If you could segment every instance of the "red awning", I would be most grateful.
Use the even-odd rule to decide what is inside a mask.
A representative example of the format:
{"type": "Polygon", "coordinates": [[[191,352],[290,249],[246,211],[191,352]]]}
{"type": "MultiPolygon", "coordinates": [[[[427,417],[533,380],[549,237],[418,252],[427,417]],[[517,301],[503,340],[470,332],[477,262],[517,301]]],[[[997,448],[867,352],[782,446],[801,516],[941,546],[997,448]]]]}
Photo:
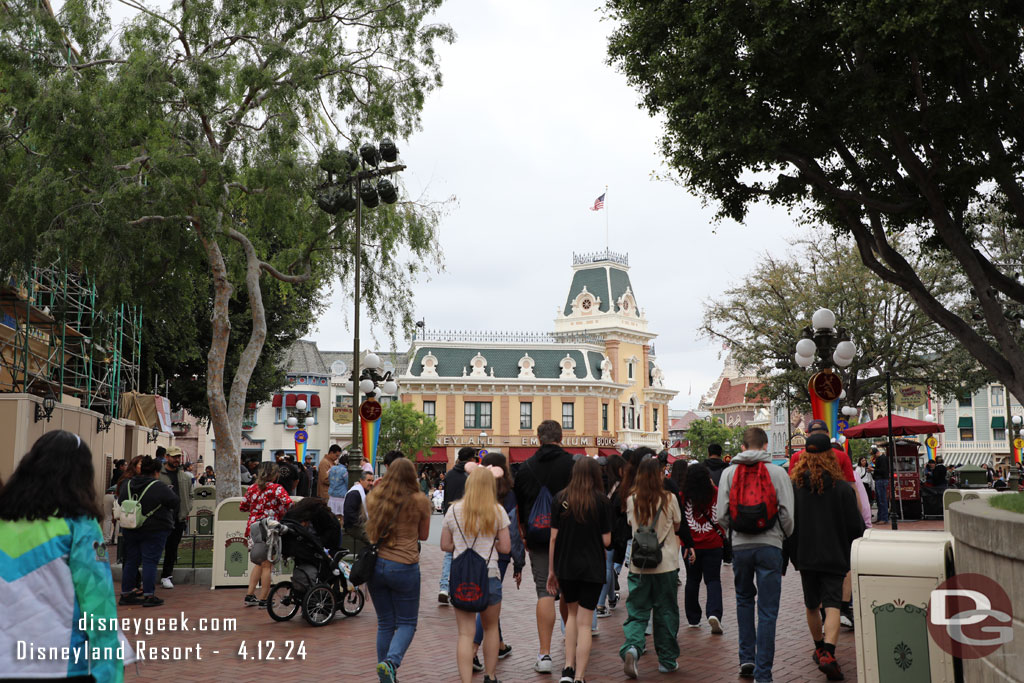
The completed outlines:
{"type": "Polygon", "coordinates": [[[422,451],[417,453],[416,460],[417,463],[441,463],[445,464],[448,462],[447,447],[431,447],[429,452],[425,453],[422,451]]]}
{"type": "Polygon", "coordinates": [[[531,457],[537,451],[534,448],[512,447],[509,450],[510,463],[520,463],[524,462],[531,457]]]}
{"type": "Polygon", "coordinates": [[[613,455],[620,455],[620,453],[617,449],[611,448],[599,448],[598,453],[599,456],[609,457],[613,455]]]}
{"type": "Polygon", "coordinates": [[[683,442],[682,440],[677,440],[671,444],[670,448],[682,448],[684,447],[683,442]]]}
{"type": "Polygon", "coordinates": [[[285,405],[289,407],[293,407],[296,405],[299,395],[297,394],[288,394],[285,398],[285,405]]]}
{"type": "MultiPolygon", "coordinates": [[[[913,419],[897,415],[892,415],[892,435],[901,436],[919,434],[929,434],[937,432],[944,432],[946,428],[941,424],[913,419]]],[[[884,436],[888,435],[888,428],[889,418],[887,415],[880,418],[848,428],[842,433],[848,438],[859,438],[884,436]]]]}
{"type": "Polygon", "coordinates": [[[575,447],[563,447],[563,450],[573,455],[587,455],[587,452],[585,448],[575,447]]]}
{"type": "Polygon", "coordinates": [[[318,394],[314,393],[309,395],[309,406],[312,408],[321,408],[321,403],[318,394]]]}
{"type": "Polygon", "coordinates": [[[272,399],[272,407],[280,407],[282,404],[282,400],[283,398],[281,394],[275,394],[272,399]]]}

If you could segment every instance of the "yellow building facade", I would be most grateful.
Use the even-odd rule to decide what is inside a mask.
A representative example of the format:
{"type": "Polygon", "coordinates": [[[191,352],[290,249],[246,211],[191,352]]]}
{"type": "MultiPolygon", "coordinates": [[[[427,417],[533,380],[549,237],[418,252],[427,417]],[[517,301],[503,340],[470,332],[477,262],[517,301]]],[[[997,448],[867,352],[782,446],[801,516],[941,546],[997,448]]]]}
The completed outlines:
{"type": "Polygon", "coordinates": [[[414,340],[408,355],[408,365],[399,377],[403,399],[439,422],[439,437],[431,454],[421,454],[420,461],[454,464],[457,451],[465,445],[504,451],[514,463],[523,461],[537,449],[536,428],[545,419],[557,420],[563,427],[563,446],[569,451],[594,456],[611,454],[625,447],[648,446],[660,451],[668,439],[668,404],[677,392],[666,388],[654,354],[654,337],[632,291],[627,256],[605,252],[574,256],[569,292],[550,333],[476,333],[425,331],[414,340]]]}

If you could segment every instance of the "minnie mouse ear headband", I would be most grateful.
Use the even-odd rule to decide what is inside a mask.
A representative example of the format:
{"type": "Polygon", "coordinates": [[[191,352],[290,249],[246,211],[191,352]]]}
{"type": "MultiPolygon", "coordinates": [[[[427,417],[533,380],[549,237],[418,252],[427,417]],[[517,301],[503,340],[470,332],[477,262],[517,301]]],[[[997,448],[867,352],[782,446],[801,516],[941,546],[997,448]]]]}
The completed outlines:
{"type": "Polygon", "coordinates": [[[486,469],[490,470],[495,479],[501,479],[504,475],[504,470],[500,467],[495,465],[483,466],[475,462],[468,462],[465,467],[465,471],[469,474],[478,467],[483,467],[486,469]]]}

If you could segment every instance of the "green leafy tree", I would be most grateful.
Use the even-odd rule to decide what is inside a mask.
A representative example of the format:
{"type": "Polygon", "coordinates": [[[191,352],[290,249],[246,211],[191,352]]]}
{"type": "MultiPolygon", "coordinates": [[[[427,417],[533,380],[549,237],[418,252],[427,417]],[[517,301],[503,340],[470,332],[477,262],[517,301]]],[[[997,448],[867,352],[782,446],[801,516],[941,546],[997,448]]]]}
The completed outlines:
{"type": "Polygon", "coordinates": [[[641,94],[643,107],[664,120],[663,154],[683,185],[718,206],[718,216],[743,221],[752,203],[765,202],[803,212],[805,216],[853,239],[863,264],[882,280],[905,291],[925,315],[950,333],[986,371],[1024,400],[1024,350],[1019,323],[1024,306],[1021,252],[1003,248],[996,223],[976,220],[993,208],[1018,235],[1024,227],[1024,120],[1017,113],[1024,98],[1024,71],[1019,68],[1024,47],[1024,7],[1019,3],[856,1],[769,3],[744,0],[607,0],[606,9],[618,26],[610,39],[609,56],[641,94]],[[922,270],[917,255],[947,265],[949,277],[964,284],[959,297],[944,301],[922,270]]]}
{"type": "MultiPolygon", "coordinates": [[[[851,366],[840,370],[847,395],[843,403],[854,406],[885,405],[885,372],[890,370],[898,383],[927,384],[935,395],[952,396],[979,386],[986,380],[974,361],[950,335],[921,311],[905,291],[880,279],[860,262],[855,246],[847,239],[834,239],[823,230],[817,230],[797,241],[782,259],[767,254],[741,282],[705,304],[701,333],[706,337],[727,341],[738,364],[754,369],[765,380],[763,398],[776,399],[792,396],[794,410],[810,411],[807,389],[808,371],[794,365],[795,344],[815,310],[825,305],[835,312],[837,320],[858,346],[851,366]]],[[[916,263],[917,272],[943,300],[952,301],[957,295],[957,283],[949,278],[943,265],[916,263]]]]}
{"type": "Polygon", "coordinates": [[[381,417],[381,429],[378,449],[381,456],[392,450],[400,450],[408,458],[414,462],[417,453],[422,452],[428,453],[435,444],[439,429],[437,422],[432,418],[414,408],[409,404],[393,400],[384,410],[381,417]]]}
{"type": "Polygon", "coordinates": [[[716,443],[723,446],[723,454],[728,453],[734,454],[739,452],[742,442],[743,426],[728,427],[718,418],[713,416],[708,418],[691,422],[685,434],[689,444],[688,451],[691,456],[703,461],[708,455],[708,446],[716,443]]]}
{"type": "MultiPolygon", "coordinates": [[[[264,290],[272,278],[282,300],[306,284],[316,291],[337,278],[350,281],[355,253],[350,213],[332,217],[318,210],[310,195],[321,179],[315,163],[323,150],[332,146],[354,148],[362,139],[407,138],[418,126],[426,93],[441,84],[435,46],[453,37],[449,27],[429,22],[441,0],[299,0],[293,1],[183,0],[155,10],[135,0],[119,0],[137,12],[113,33],[103,0],[67,0],[56,14],[50,2],[7,0],[0,9],[0,220],[5,226],[5,248],[0,251],[0,272],[63,259],[87,270],[108,305],[131,300],[159,319],[174,319],[164,308],[175,304],[174,282],[190,279],[191,312],[207,311],[211,320],[205,372],[206,403],[217,440],[216,466],[218,498],[238,494],[241,425],[250,383],[270,333],[264,290]],[[249,324],[239,325],[239,311],[248,310],[249,324]]],[[[438,214],[435,206],[405,202],[363,213],[363,308],[372,320],[403,329],[412,327],[411,286],[426,266],[439,263],[434,232],[438,214]]]]}

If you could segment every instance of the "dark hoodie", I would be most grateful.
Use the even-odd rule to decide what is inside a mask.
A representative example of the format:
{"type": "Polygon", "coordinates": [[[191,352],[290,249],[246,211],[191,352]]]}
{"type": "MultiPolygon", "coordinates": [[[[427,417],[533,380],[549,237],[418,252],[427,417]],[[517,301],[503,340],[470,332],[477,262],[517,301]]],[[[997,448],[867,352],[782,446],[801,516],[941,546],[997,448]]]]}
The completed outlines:
{"type": "MultiPolygon", "coordinates": [[[[520,523],[526,525],[530,512],[542,486],[546,486],[553,498],[568,485],[574,463],[573,456],[567,452],[558,444],[544,444],[520,467],[515,479],[514,490],[517,503],[520,523]]],[[[534,547],[527,543],[528,549],[543,551],[548,550],[547,545],[534,547]]]]}
{"type": "Polygon", "coordinates": [[[729,465],[720,457],[707,457],[703,464],[708,468],[712,480],[717,488],[719,485],[722,473],[729,465]]]}
{"type": "Polygon", "coordinates": [[[128,498],[129,489],[132,496],[137,498],[145,491],[141,498],[141,510],[144,515],[150,515],[139,529],[124,529],[124,533],[152,532],[169,530],[174,529],[179,502],[178,497],[169,485],[160,480],[149,475],[137,475],[121,484],[118,495],[118,504],[128,498]]]}
{"type": "Polygon", "coordinates": [[[468,477],[465,469],[466,461],[460,461],[446,474],[444,492],[442,512],[445,513],[450,505],[462,498],[464,494],[465,484],[468,477]]]}
{"type": "Polygon", "coordinates": [[[865,529],[855,490],[845,481],[834,482],[827,472],[823,473],[823,493],[815,493],[810,489],[809,474],[805,471],[794,486],[794,505],[795,531],[788,540],[790,555],[796,568],[801,571],[811,571],[844,576],[850,569],[850,551],[853,540],[862,536],[865,529]]]}

